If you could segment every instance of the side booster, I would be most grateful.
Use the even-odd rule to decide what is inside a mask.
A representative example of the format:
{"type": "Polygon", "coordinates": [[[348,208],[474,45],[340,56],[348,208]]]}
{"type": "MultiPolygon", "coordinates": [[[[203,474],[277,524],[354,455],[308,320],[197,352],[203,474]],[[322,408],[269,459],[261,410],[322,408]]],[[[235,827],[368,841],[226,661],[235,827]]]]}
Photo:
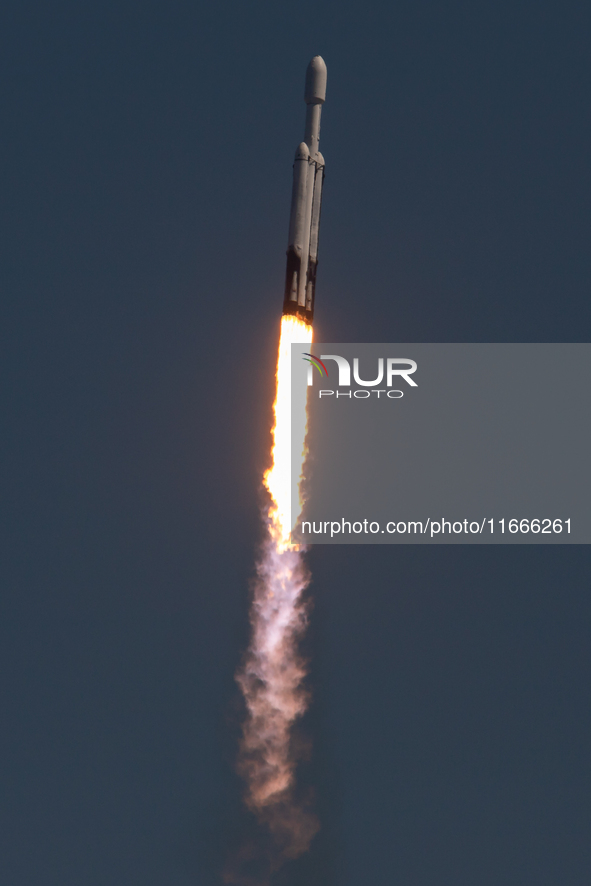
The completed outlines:
{"type": "Polygon", "coordinates": [[[324,159],[318,149],[321,113],[326,93],[327,69],[321,56],[315,56],[308,66],[306,74],[305,101],[307,105],[305,138],[296,151],[294,166],[286,276],[283,313],[295,315],[311,325],[313,319],[322,190],[325,164],[324,159]]]}

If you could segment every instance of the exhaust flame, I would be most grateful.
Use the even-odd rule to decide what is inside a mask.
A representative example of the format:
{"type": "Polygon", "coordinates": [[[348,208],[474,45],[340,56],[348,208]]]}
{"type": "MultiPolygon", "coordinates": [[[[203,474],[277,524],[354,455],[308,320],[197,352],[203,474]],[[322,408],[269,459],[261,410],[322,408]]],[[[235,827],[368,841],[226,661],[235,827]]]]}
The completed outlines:
{"type": "Polygon", "coordinates": [[[291,515],[291,456],[292,442],[299,459],[297,467],[301,477],[305,455],[305,439],[307,428],[307,419],[304,405],[301,414],[293,416],[295,425],[292,429],[291,386],[291,345],[295,343],[312,344],[312,327],[292,315],[282,317],[276,377],[277,383],[274,407],[274,419],[272,453],[272,467],[265,473],[264,483],[270,494],[273,502],[269,513],[271,534],[280,552],[289,549],[297,551],[298,547],[289,545],[291,526],[290,515],[294,526],[301,512],[301,499],[299,509],[291,515]]]}
{"type": "Polygon", "coordinates": [[[301,476],[305,454],[306,417],[305,400],[292,418],[291,395],[291,343],[312,343],[312,328],[294,316],[283,316],[277,364],[271,468],[264,474],[264,484],[272,499],[266,517],[268,532],[259,560],[250,617],[252,630],[251,640],[244,664],[237,677],[247,705],[238,766],[247,786],[246,804],[270,831],[281,858],[271,867],[277,869],[284,858],[295,858],[307,849],[319,826],[316,817],[295,800],[293,793],[297,755],[291,743],[291,727],[307,706],[307,694],[302,684],[306,673],[305,663],[299,655],[297,645],[306,625],[306,608],[302,596],[309,582],[309,576],[303,562],[303,546],[290,545],[290,530],[300,516],[302,502],[291,510],[292,445],[298,458],[298,476],[301,476]]]}

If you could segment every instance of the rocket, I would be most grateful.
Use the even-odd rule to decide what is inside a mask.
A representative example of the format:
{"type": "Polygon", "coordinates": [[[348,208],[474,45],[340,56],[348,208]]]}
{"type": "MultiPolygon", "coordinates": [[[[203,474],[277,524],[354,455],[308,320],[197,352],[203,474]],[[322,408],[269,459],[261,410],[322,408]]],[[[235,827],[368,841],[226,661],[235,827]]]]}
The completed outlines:
{"type": "Polygon", "coordinates": [[[325,165],[323,155],[318,151],[321,113],[326,93],[327,68],[321,56],[315,56],[307,67],[304,99],[307,104],[305,137],[297,149],[293,169],[293,184],[290,217],[283,315],[295,315],[309,324],[313,322],[315,288],[322,189],[325,165]]]}

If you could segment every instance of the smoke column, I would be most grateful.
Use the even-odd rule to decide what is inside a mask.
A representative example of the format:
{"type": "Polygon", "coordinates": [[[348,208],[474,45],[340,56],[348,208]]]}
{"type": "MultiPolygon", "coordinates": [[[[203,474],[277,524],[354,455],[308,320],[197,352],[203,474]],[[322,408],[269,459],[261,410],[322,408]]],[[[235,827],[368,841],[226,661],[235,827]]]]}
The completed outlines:
{"type": "Polygon", "coordinates": [[[270,873],[288,858],[294,858],[307,850],[319,826],[317,818],[294,798],[294,780],[297,754],[292,745],[291,727],[307,708],[307,694],[302,684],[307,670],[298,652],[298,642],[306,626],[306,610],[303,594],[310,580],[303,561],[303,547],[290,544],[291,519],[295,523],[301,511],[301,501],[291,510],[292,445],[299,459],[299,477],[302,472],[307,421],[304,401],[299,405],[292,424],[291,391],[291,343],[312,343],[312,328],[294,316],[283,316],[277,364],[272,451],[272,464],[262,480],[270,496],[270,504],[265,516],[267,532],[260,556],[250,613],[251,640],[243,665],[236,678],[244,696],[247,712],[243,727],[238,768],[246,783],[246,804],[270,834],[276,850],[270,873]]]}

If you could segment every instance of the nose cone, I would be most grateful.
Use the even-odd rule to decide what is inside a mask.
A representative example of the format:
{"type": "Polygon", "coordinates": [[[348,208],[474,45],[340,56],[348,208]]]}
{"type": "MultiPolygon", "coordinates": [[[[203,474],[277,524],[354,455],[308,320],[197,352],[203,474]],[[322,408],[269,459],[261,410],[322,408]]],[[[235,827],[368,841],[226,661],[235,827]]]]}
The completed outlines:
{"type": "Polygon", "coordinates": [[[305,102],[308,104],[320,104],[324,103],[326,94],[327,70],[326,65],[321,56],[315,56],[309,64],[306,73],[305,102]]]}
{"type": "Polygon", "coordinates": [[[299,146],[296,152],[295,156],[295,160],[308,160],[310,156],[310,152],[308,147],[306,143],[302,142],[299,146]]]}

